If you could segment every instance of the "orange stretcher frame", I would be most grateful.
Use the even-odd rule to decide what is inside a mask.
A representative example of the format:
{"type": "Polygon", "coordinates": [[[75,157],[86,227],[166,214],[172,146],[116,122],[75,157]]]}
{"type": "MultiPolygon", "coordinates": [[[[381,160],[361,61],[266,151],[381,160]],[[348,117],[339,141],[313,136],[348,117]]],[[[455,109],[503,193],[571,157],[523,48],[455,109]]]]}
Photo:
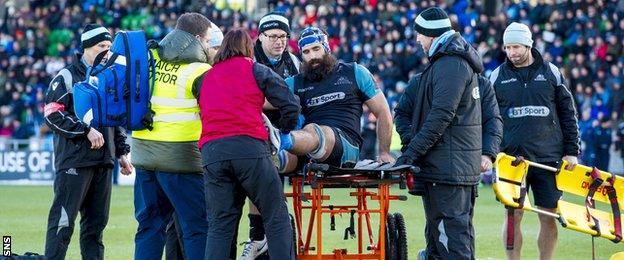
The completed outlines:
{"type": "MultiPolygon", "coordinates": [[[[400,183],[401,188],[405,188],[406,172],[400,173],[399,178],[375,178],[371,176],[354,176],[347,174],[343,176],[319,177],[320,169],[306,171],[304,176],[299,175],[291,176],[292,184],[292,193],[285,193],[286,197],[292,198],[296,236],[296,259],[386,259],[385,253],[386,249],[386,220],[388,213],[390,201],[397,200],[406,200],[407,196],[390,195],[390,185],[400,183]],[[323,254],[323,214],[333,215],[346,213],[350,214],[353,209],[357,218],[357,254],[351,254],[345,249],[333,249],[332,254],[323,254]],[[323,193],[327,188],[354,188],[355,192],[350,192],[350,196],[355,197],[357,203],[350,205],[325,205],[324,202],[330,200],[330,196],[323,193]],[[375,240],[371,221],[371,214],[380,214],[378,235],[375,240]],[[310,210],[307,228],[304,229],[303,220],[303,210],[310,210]],[[369,199],[378,201],[380,207],[376,208],[369,207],[369,199]],[[313,232],[316,226],[316,247],[311,246],[313,232]],[[363,225],[366,225],[367,236],[366,247],[363,234],[363,225]],[[308,184],[311,186],[311,192],[304,192],[303,187],[308,184]],[[307,201],[311,202],[309,206],[303,203],[307,201]]],[[[315,167],[306,167],[310,169],[315,167]]]]}

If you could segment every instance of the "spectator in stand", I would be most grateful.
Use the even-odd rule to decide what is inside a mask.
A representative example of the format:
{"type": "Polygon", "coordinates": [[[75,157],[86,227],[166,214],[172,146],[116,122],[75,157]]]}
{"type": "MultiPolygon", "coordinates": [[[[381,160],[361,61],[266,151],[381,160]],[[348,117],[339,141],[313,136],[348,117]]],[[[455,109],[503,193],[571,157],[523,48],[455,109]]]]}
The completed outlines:
{"type": "Polygon", "coordinates": [[[622,160],[624,163],[624,122],[622,122],[618,125],[617,134],[616,151],[619,151],[622,160]]]}
{"type": "Polygon", "coordinates": [[[610,125],[610,119],[605,117],[600,122],[598,126],[593,131],[595,143],[595,153],[596,155],[594,165],[592,165],[604,171],[609,171],[610,153],[610,149],[612,142],[612,131],[610,125]]]}

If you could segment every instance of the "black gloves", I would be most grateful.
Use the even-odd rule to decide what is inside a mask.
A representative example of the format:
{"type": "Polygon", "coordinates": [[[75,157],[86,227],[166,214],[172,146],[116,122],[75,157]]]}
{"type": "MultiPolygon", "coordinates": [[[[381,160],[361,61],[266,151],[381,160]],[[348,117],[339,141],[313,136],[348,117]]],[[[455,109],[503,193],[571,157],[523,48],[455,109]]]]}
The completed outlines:
{"type": "Polygon", "coordinates": [[[397,159],[394,165],[394,166],[409,165],[413,165],[413,164],[415,161],[415,159],[411,156],[404,154],[397,159]]]}

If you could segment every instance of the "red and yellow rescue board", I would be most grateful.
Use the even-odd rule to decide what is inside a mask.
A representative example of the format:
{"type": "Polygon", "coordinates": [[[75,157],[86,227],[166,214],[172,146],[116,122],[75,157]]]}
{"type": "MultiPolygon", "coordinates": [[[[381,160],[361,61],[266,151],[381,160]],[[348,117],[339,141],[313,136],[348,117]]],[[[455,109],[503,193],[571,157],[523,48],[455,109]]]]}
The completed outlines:
{"type": "Polygon", "coordinates": [[[521,157],[517,158],[500,152],[494,166],[496,170],[496,177],[493,188],[498,200],[508,208],[515,208],[534,212],[556,218],[564,227],[595,236],[603,237],[616,242],[621,242],[621,217],[620,210],[624,210],[624,178],[610,173],[582,165],[577,165],[571,170],[564,169],[569,163],[564,161],[559,168],[555,168],[526,160],[521,157]],[[566,194],[558,201],[557,213],[553,213],[534,208],[526,195],[526,177],[529,167],[536,167],[551,171],[556,177],[557,187],[566,194]],[[585,198],[585,203],[578,204],[565,199],[571,198],[567,194],[577,195],[585,198]],[[596,201],[605,205],[611,206],[612,212],[603,211],[595,208],[596,201]],[[593,196],[588,196],[593,183],[593,196]]]}

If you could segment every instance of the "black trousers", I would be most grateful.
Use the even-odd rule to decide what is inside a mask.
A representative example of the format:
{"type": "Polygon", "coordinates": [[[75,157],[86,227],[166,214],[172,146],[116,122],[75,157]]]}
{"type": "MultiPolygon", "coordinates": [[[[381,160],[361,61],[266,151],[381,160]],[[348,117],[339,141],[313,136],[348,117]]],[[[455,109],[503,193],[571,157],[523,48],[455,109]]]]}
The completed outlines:
{"type": "Polygon", "coordinates": [[[425,235],[427,244],[427,259],[475,259],[475,234],[472,220],[474,212],[475,199],[477,195],[477,186],[464,186],[448,185],[425,182],[425,190],[422,198],[425,211],[426,221],[425,235]]]}
{"type": "Polygon", "coordinates": [[[225,160],[209,164],[204,167],[205,188],[209,225],[205,259],[232,259],[237,257],[231,251],[231,245],[236,235],[246,196],[258,207],[262,217],[269,247],[269,254],[272,259],[281,259],[285,260],[294,259],[292,240],[292,232],[286,203],[284,199],[282,184],[269,156],[259,158],[225,160]]]}
{"type": "Polygon", "coordinates": [[[45,248],[46,259],[64,259],[67,251],[74,228],[74,222],[79,211],[81,215],[80,224],[80,246],[82,259],[104,259],[104,246],[102,241],[103,231],[107,224],[109,216],[111,190],[112,182],[111,169],[107,167],[96,167],[73,168],[56,172],[54,183],[54,199],[49,212],[45,248]]]}

